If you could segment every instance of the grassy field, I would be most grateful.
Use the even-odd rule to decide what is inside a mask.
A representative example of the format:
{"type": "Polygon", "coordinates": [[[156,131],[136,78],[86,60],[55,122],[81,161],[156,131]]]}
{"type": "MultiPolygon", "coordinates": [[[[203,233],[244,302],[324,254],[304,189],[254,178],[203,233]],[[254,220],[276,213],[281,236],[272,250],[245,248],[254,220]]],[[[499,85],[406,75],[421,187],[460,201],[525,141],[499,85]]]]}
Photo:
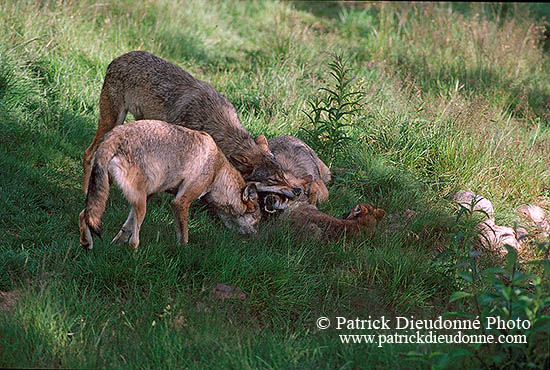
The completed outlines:
{"type": "MultiPolygon", "coordinates": [[[[520,219],[514,208],[528,202],[550,210],[550,45],[542,16],[550,14],[544,5],[360,3],[241,1],[132,1],[98,2],[91,0],[51,1],[0,1],[0,367],[65,368],[346,368],[477,367],[550,366],[548,328],[530,333],[528,346],[461,346],[469,355],[448,344],[342,344],[338,334],[370,334],[364,331],[318,330],[316,320],[320,317],[377,318],[403,316],[430,319],[458,310],[476,315],[477,300],[497,285],[511,295],[511,286],[463,277],[478,268],[507,266],[529,274],[537,287],[513,290],[520,301],[537,307],[508,313],[535,321],[548,314],[549,279],[542,266],[522,264],[490,252],[471,258],[473,228],[480,215],[457,218],[457,210],[448,195],[463,188],[488,197],[495,206],[497,223],[511,226],[520,219]],[[235,105],[244,126],[255,136],[296,135],[308,141],[305,129],[315,130],[307,116],[317,104],[330,104],[325,88],[335,90],[329,64],[341,57],[351,80],[346,88],[358,93],[357,112],[344,116],[336,133],[310,143],[335,172],[328,201],[320,209],[338,216],[359,201],[371,203],[395,216],[412,209],[419,214],[400,227],[390,227],[390,217],[380,225],[379,233],[367,240],[334,242],[296,241],[292,230],[278,220],[263,221],[258,238],[246,239],[228,230],[198,202],[192,206],[189,247],[177,247],[168,194],[150,198],[139,250],[109,245],[127,215],[127,204],[118,190],[112,190],[103,222],[104,241],[97,240],[89,254],[79,248],[77,218],[85,203],[80,187],[82,154],[93,138],[98,116],[98,98],[107,64],[114,58],[133,49],[147,50],[176,64],[215,87],[235,105]],[[248,298],[219,300],[209,292],[219,283],[241,288],[248,298]],[[449,302],[455,291],[465,291],[475,298],[449,302]],[[350,138],[339,147],[334,143],[340,137],[350,138]]],[[[526,239],[522,259],[540,261],[545,257],[533,239],[526,239]]]]}

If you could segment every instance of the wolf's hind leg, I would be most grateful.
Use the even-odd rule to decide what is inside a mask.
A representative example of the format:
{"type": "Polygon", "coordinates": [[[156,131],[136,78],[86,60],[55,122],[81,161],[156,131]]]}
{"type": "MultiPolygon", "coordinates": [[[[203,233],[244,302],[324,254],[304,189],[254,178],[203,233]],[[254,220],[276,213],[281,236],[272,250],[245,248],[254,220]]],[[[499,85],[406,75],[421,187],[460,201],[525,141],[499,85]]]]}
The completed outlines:
{"type": "Polygon", "coordinates": [[[121,244],[127,242],[132,235],[132,231],[134,230],[135,216],[136,218],[134,207],[131,207],[128,217],[118,233],[112,241],[111,243],[116,244],[121,244]]]}
{"type": "Polygon", "coordinates": [[[132,206],[135,215],[133,219],[134,220],[130,238],[129,241],[130,246],[137,250],[139,243],[139,235],[140,229],[144,219],[146,212],[146,204],[147,198],[146,194],[142,194],[144,195],[138,199],[132,206]]]}

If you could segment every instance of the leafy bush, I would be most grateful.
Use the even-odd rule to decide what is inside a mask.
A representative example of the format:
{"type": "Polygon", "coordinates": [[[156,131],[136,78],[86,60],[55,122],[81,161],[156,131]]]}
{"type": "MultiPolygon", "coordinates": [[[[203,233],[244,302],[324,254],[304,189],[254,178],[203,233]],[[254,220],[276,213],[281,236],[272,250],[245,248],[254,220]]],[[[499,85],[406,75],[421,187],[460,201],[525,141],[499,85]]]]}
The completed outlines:
{"type": "MultiPolygon", "coordinates": [[[[458,358],[471,362],[475,367],[492,368],[547,368],[550,364],[550,282],[550,259],[519,263],[517,251],[513,247],[506,245],[507,253],[505,267],[489,267],[480,271],[479,262],[480,252],[476,250],[474,240],[479,236],[476,230],[460,230],[453,236],[451,244],[456,247],[447,255],[452,262],[445,267],[452,267],[458,278],[457,284],[464,288],[455,292],[450,297],[449,302],[462,302],[463,311],[448,312],[444,317],[459,317],[469,320],[480,320],[482,334],[491,335],[495,338],[513,339],[513,343],[493,343],[489,344],[479,343],[465,345],[466,348],[456,348],[447,354],[438,350],[425,355],[411,351],[410,356],[426,362],[436,368],[447,368],[458,358]],[[529,322],[528,328],[515,326],[511,328],[505,325],[487,325],[489,318],[501,320],[505,322],[529,322]],[[527,265],[542,265],[545,272],[545,278],[523,271],[527,265]]],[[[470,209],[462,208],[457,218],[457,223],[463,215],[472,218],[475,202],[470,209]]],[[[480,334],[478,331],[470,334],[480,334]]]]}

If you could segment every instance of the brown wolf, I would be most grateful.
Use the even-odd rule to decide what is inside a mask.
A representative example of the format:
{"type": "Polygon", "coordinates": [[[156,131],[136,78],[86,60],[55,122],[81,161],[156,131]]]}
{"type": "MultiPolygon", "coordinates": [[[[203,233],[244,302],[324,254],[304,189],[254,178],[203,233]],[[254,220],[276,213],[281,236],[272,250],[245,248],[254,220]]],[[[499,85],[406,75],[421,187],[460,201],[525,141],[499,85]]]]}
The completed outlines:
{"type": "Polygon", "coordinates": [[[385,210],[374,208],[371,204],[360,203],[353,207],[351,211],[345,214],[342,219],[335,218],[321,211],[314,205],[303,202],[289,201],[285,198],[277,194],[269,194],[266,198],[266,203],[277,203],[276,209],[284,209],[281,216],[285,219],[289,219],[292,227],[300,232],[301,235],[318,239],[333,240],[345,235],[353,237],[366,232],[372,232],[381,221],[385,215],[385,210]]]}
{"type": "Polygon", "coordinates": [[[104,135],[118,125],[124,122],[128,111],[138,120],[147,119],[159,120],[206,132],[211,135],[219,148],[227,158],[243,175],[247,182],[260,182],[259,186],[271,186],[270,191],[278,191],[291,198],[295,197],[293,191],[299,193],[301,189],[291,189],[285,178],[284,174],[268,147],[266,137],[261,135],[255,140],[241,124],[233,105],[209,84],[195,78],[180,68],[152,54],[142,51],[133,51],[115,58],[108,66],[100,96],[99,107],[100,111],[97,132],[91,144],[84,153],[83,164],[84,170],[83,189],[86,193],[90,176],[90,161],[104,135]]]}
{"type": "Polygon", "coordinates": [[[280,165],[286,177],[291,185],[303,188],[303,193],[294,201],[302,201],[306,200],[313,205],[324,201],[328,199],[328,191],[325,184],[331,181],[331,174],[329,169],[319,158],[315,152],[305,143],[296,137],[290,136],[280,136],[268,140],[268,145],[275,158],[280,165]]]}
{"type": "Polygon", "coordinates": [[[215,208],[222,221],[229,227],[246,234],[255,233],[260,214],[255,184],[246,185],[240,173],[232,166],[207,133],[193,130],[159,121],[150,120],[137,122],[116,127],[105,135],[92,160],[90,181],[87,189],[86,206],[79,216],[80,240],[83,247],[92,250],[93,244],[90,230],[99,236],[101,231],[101,219],[108,197],[110,180],[114,180],[131,205],[130,214],[113,242],[124,242],[129,240],[130,245],[137,249],[139,242],[139,233],[146,211],[146,202],[149,195],[164,191],[175,193],[176,197],[171,203],[177,226],[178,243],[183,233],[183,243],[188,244],[188,215],[190,203],[201,196],[215,208]]]}

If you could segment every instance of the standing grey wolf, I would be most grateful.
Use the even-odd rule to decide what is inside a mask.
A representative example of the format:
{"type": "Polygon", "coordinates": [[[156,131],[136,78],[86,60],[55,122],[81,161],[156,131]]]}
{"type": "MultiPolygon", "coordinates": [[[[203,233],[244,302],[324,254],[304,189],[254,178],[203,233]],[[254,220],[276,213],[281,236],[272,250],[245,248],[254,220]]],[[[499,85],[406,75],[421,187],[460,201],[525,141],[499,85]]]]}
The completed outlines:
{"type": "Polygon", "coordinates": [[[354,237],[364,233],[372,233],[376,227],[381,221],[385,215],[385,210],[374,208],[371,204],[360,203],[353,207],[351,211],[345,214],[341,220],[318,210],[315,205],[302,202],[289,201],[280,197],[278,194],[267,194],[266,203],[278,202],[278,209],[283,209],[281,217],[289,220],[292,227],[300,232],[299,236],[304,236],[318,239],[333,240],[337,239],[345,235],[354,237]]]}
{"type": "Polygon", "coordinates": [[[293,186],[301,187],[304,191],[295,201],[306,201],[312,204],[316,204],[324,201],[328,199],[328,191],[325,184],[331,181],[331,174],[329,168],[322,162],[314,151],[305,143],[296,137],[290,136],[280,136],[268,140],[268,145],[275,158],[280,165],[289,183],[293,186]]]}
{"type": "Polygon", "coordinates": [[[247,182],[258,182],[258,187],[269,186],[269,191],[277,191],[292,199],[301,189],[292,189],[286,180],[283,172],[269,149],[265,136],[261,135],[255,140],[241,124],[236,111],[232,104],[209,84],[195,78],[180,68],[150,53],[141,51],[133,51],[115,58],[108,66],[99,100],[99,118],[96,134],[91,144],[84,153],[83,163],[84,173],[82,191],[86,192],[90,175],[90,163],[93,155],[105,134],[124,122],[128,111],[138,120],[146,119],[159,120],[197,130],[206,132],[211,135],[218,147],[232,164],[241,172],[247,182]]]}
{"type": "Polygon", "coordinates": [[[147,120],[116,127],[106,134],[94,155],[91,165],[91,173],[87,190],[86,207],[79,215],[80,243],[84,248],[93,249],[92,232],[100,236],[101,230],[101,220],[108,196],[110,180],[114,180],[132,207],[130,214],[113,242],[127,242],[136,249],[139,244],[139,232],[146,213],[146,202],[149,195],[164,191],[175,193],[177,197],[170,203],[176,220],[178,243],[183,233],[183,243],[188,244],[188,216],[190,203],[201,196],[215,208],[225,225],[245,234],[255,233],[260,217],[257,192],[254,184],[246,185],[242,175],[232,166],[207,133],[193,130],[159,121],[147,120]]]}

